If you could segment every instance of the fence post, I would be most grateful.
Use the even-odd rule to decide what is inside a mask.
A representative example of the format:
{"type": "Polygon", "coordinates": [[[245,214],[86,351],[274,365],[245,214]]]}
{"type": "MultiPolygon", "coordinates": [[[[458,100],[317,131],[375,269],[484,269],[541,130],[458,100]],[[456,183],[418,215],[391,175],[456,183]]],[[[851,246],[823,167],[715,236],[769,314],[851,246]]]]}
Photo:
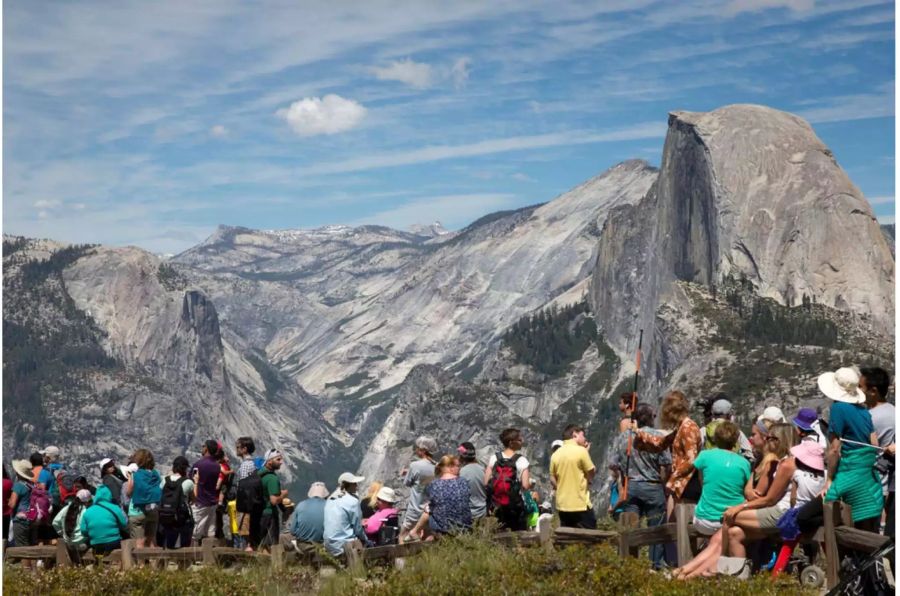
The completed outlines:
{"type": "Polygon", "coordinates": [[[825,502],[823,505],[824,529],[825,546],[826,554],[826,572],[827,588],[830,590],[836,586],[839,582],[840,558],[835,531],[835,527],[841,523],[839,505],[837,502],[825,502]]]}
{"type": "Polygon", "coordinates": [[[284,547],[279,543],[272,546],[270,550],[271,556],[271,566],[274,571],[279,571],[283,569],[284,551],[284,547]]]}
{"type": "Polygon", "coordinates": [[[207,537],[201,539],[202,562],[204,566],[215,566],[216,562],[215,555],[213,550],[216,539],[207,537]]]}
{"type": "Polygon", "coordinates": [[[691,503],[679,503],[675,505],[677,558],[679,567],[686,565],[693,557],[690,540],[689,529],[694,513],[695,504],[691,503]]]}
{"type": "Polygon", "coordinates": [[[71,563],[67,548],[64,541],[61,537],[57,542],[56,549],[56,566],[61,567],[69,566],[71,563]]]}
{"type": "Polygon", "coordinates": [[[619,555],[622,558],[627,558],[630,554],[630,543],[629,536],[630,532],[626,529],[622,529],[619,533],[618,541],[619,555]]]}
{"type": "Polygon", "coordinates": [[[134,565],[133,551],[134,547],[134,539],[127,539],[121,542],[121,569],[126,570],[131,569],[134,565]]]}
{"type": "Polygon", "coordinates": [[[548,517],[540,517],[538,521],[538,528],[540,544],[545,551],[549,552],[553,550],[552,535],[552,518],[548,517]]]}
{"type": "Polygon", "coordinates": [[[344,543],[344,552],[348,569],[352,577],[359,578],[364,578],[366,574],[364,563],[362,559],[361,546],[357,540],[353,540],[344,543]]]}

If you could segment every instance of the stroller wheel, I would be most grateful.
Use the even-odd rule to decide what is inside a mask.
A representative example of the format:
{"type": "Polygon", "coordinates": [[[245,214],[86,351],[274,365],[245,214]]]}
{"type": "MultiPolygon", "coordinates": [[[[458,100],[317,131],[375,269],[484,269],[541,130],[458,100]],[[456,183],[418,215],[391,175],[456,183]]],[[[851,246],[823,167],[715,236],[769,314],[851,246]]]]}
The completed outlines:
{"type": "Polygon", "coordinates": [[[818,588],[824,585],[825,581],[825,575],[823,570],[817,566],[811,565],[803,569],[800,574],[800,584],[806,587],[818,588]]]}

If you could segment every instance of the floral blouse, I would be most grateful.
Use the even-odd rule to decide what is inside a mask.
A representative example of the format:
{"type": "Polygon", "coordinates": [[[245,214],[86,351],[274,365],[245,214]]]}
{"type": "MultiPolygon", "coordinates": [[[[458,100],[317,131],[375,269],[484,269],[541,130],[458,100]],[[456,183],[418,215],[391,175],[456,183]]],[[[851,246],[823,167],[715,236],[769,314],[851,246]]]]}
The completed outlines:
{"type": "Polygon", "coordinates": [[[682,421],[676,431],[668,434],[659,436],[643,431],[637,431],[635,445],[639,449],[655,452],[661,452],[670,447],[672,452],[672,472],[666,484],[667,490],[679,499],[694,473],[693,463],[701,448],[701,435],[699,426],[687,416],[682,421]]]}

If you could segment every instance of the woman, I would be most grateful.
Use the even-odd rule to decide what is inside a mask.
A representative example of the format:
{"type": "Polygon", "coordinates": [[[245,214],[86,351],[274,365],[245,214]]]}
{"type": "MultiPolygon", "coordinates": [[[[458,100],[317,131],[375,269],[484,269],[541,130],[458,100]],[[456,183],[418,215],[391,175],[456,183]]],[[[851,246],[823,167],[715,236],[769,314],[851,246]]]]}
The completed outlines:
{"type": "Polygon", "coordinates": [[[125,491],[129,497],[128,522],[130,536],[135,539],[135,546],[139,548],[146,546],[152,547],[156,546],[156,536],[159,518],[159,503],[161,499],[161,484],[162,480],[158,471],[154,469],[155,463],[152,453],[146,449],[139,449],[132,455],[132,462],[137,465],[137,470],[133,471],[126,484],[125,491]]]}
{"type": "Polygon", "coordinates": [[[381,487],[375,495],[375,511],[364,522],[364,529],[367,536],[376,546],[395,544],[399,529],[398,511],[395,506],[398,500],[394,490],[388,487],[381,487]]]}
{"type": "Polygon", "coordinates": [[[29,460],[13,460],[12,466],[17,478],[12,487],[12,492],[6,506],[13,512],[12,529],[14,546],[33,546],[36,542],[36,537],[33,531],[31,521],[26,517],[30,507],[31,491],[34,485],[33,466],[29,460]]]}
{"type": "Polygon", "coordinates": [[[370,485],[365,496],[360,503],[363,523],[377,511],[378,511],[378,494],[383,485],[383,483],[379,481],[373,481],[370,485]]]}
{"type": "Polygon", "coordinates": [[[161,546],[167,549],[183,548],[191,545],[193,526],[190,504],[194,493],[194,482],[188,475],[189,462],[185,456],[179,456],[174,459],[171,472],[163,481],[162,490],[163,494],[173,494],[172,491],[181,490],[181,513],[175,512],[175,516],[166,515],[166,525],[162,526],[163,541],[161,546]],[[183,519],[184,523],[178,523],[183,519]]]}
{"type": "Polygon", "coordinates": [[[87,541],[81,530],[81,524],[84,513],[91,503],[93,496],[89,490],[82,488],[76,493],[75,498],[70,498],[67,503],[55,517],[52,524],[54,529],[65,544],[71,561],[76,564],[82,564],[83,555],[88,547],[87,541]]]}
{"type": "Polygon", "coordinates": [[[774,476],[779,458],[768,448],[768,440],[770,429],[774,423],[761,418],[754,423],[750,439],[756,459],[756,464],[753,469],[752,488],[758,497],[765,494],[771,481],[774,476]]]}
{"type": "Polygon", "coordinates": [[[469,507],[470,489],[467,480],[459,477],[460,462],[458,456],[444,455],[435,468],[435,480],[429,484],[425,491],[428,501],[425,512],[411,533],[412,536],[421,537],[426,523],[431,537],[457,533],[471,529],[472,525],[471,511],[469,507]]]}
{"type": "Polygon", "coordinates": [[[80,527],[82,535],[92,549],[95,556],[103,556],[120,547],[122,535],[128,531],[128,521],[121,508],[111,502],[111,493],[105,485],[101,485],[95,492],[92,506],[83,511],[80,527]]]}
{"type": "Polygon", "coordinates": [[[122,492],[122,488],[126,478],[119,469],[113,459],[109,458],[105,458],[100,461],[101,479],[101,483],[109,489],[112,496],[112,502],[120,506],[120,497],[122,492]]]}

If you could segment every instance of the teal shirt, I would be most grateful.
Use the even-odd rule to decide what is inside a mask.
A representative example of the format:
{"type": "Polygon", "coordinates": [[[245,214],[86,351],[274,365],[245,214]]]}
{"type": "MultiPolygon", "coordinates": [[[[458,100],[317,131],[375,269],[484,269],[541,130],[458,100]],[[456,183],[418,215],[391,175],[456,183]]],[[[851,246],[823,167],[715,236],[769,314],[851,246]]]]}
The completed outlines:
{"type": "Polygon", "coordinates": [[[731,451],[727,451],[719,448],[702,451],[694,461],[694,467],[701,472],[703,481],[701,498],[695,509],[695,516],[699,519],[710,521],[721,521],[726,509],[745,502],[744,488],[751,474],[750,465],[745,458],[731,451]]]}
{"type": "MultiPolygon", "coordinates": [[[[835,402],[831,407],[829,419],[829,433],[845,439],[857,442],[868,444],[874,429],[871,415],[864,405],[859,405],[840,402],[835,402]]],[[[849,443],[842,443],[841,448],[844,453],[859,449],[867,449],[866,447],[849,443]]]]}

